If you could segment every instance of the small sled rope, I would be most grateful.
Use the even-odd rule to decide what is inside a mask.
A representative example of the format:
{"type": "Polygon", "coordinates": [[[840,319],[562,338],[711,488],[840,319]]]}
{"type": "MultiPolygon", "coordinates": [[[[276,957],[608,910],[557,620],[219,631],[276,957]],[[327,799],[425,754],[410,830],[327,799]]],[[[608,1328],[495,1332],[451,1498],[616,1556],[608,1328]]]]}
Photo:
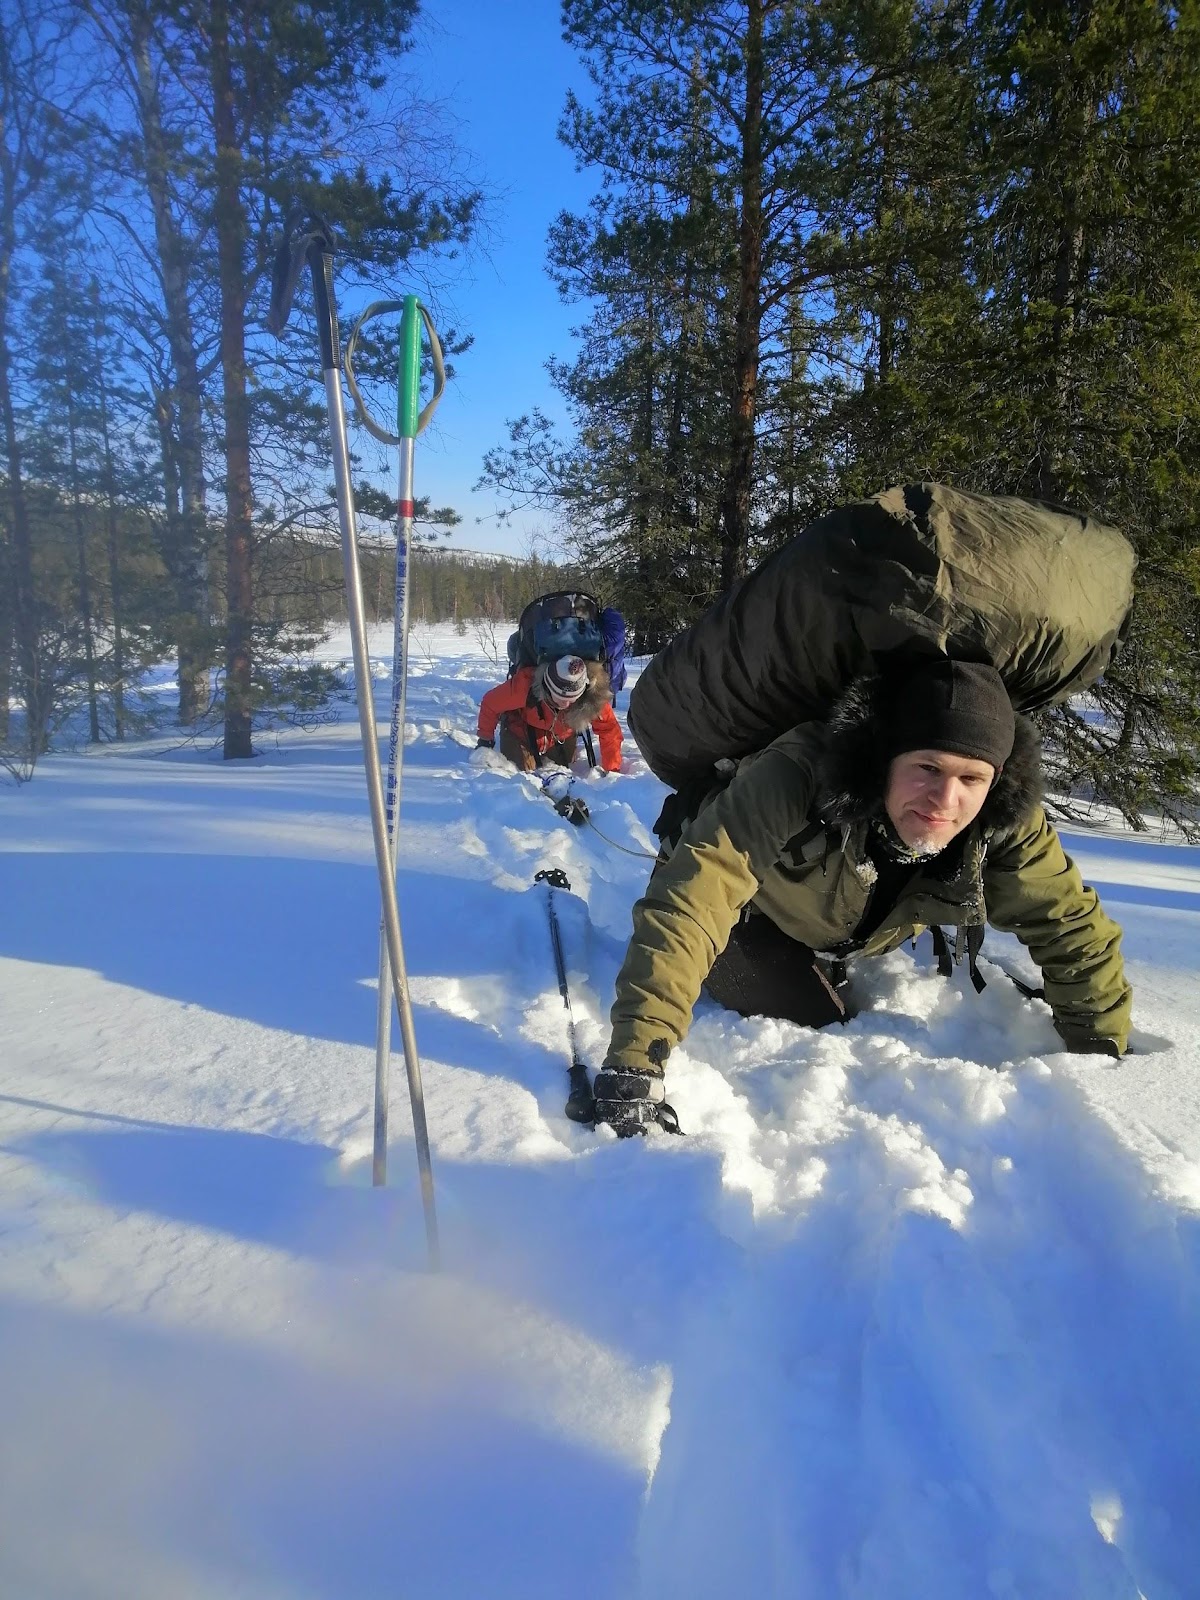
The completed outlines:
{"type": "Polygon", "coordinates": [[[657,863],[658,856],[642,849],[624,845],[605,834],[595,822],[589,810],[587,822],[600,839],[610,847],[624,854],[657,863]]]}
{"type": "Polygon", "coordinates": [[[577,826],[589,826],[606,845],[622,853],[636,858],[657,862],[658,856],[642,849],[622,844],[609,836],[596,824],[587,803],[577,796],[569,794],[570,787],[575,781],[573,776],[567,774],[568,792],[556,799],[551,792],[550,786],[554,778],[563,775],[558,772],[547,773],[543,772],[538,774],[543,794],[551,801],[557,813],[577,826]]]}

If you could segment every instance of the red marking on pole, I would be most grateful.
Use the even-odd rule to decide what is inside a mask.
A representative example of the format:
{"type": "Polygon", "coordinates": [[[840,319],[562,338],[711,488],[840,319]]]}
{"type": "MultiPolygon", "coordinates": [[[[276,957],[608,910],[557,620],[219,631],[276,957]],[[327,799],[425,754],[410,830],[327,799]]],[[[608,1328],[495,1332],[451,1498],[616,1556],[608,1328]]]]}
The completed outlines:
{"type": "Polygon", "coordinates": [[[398,505],[400,518],[407,518],[411,520],[414,516],[414,501],[410,500],[399,500],[398,505]]]}

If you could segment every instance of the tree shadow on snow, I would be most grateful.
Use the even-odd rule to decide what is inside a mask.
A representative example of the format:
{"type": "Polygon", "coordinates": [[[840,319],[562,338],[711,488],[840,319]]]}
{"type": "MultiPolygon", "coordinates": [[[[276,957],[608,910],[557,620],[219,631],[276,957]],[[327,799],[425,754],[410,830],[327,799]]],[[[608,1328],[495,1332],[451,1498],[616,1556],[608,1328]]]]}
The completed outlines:
{"type": "Polygon", "coordinates": [[[1102,881],[1089,876],[1087,881],[1105,903],[1123,903],[1200,913],[1200,893],[1139,884],[1102,881]]]}
{"type": "MultiPolygon", "coordinates": [[[[375,1189],[345,1184],[336,1151],[320,1145],[251,1133],[172,1125],[94,1114],[47,1104],[43,1108],[81,1117],[104,1126],[41,1132],[17,1138],[3,1147],[7,1152],[32,1161],[89,1198],[120,1211],[145,1212],[319,1261],[343,1264],[367,1263],[420,1269],[425,1259],[424,1233],[414,1185],[375,1189]]],[[[20,1097],[0,1096],[0,1100],[42,1106],[20,1097]]]]}
{"type": "MultiPolygon", "coordinates": [[[[118,983],[268,1027],[341,1042],[374,1043],[375,1001],[370,989],[378,969],[379,885],[374,869],[358,863],[172,854],[46,852],[25,854],[5,885],[5,915],[0,924],[0,956],[96,971],[118,983]]],[[[410,976],[505,976],[527,959],[546,972],[546,987],[555,982],[548,950],[544,905],[485,883],[406,870],[400,876],[400,906],[410,976]]]]}
{"type": "Polygon", "coordinates": [[[1144,835],[1091,833],[1073,828],[1068,825],[1055,826],[1068,854],[1090,853],[1117,856],[1124,860],[1152,862],[1191,868],[1195,859],[1195,847],[1187,844],[1151,840],[1144,835]]]}
{"type": "Polygon", "coordinates": [[[0,1593],[54,1600],[120,1595],[127,1600],[156,1600],[165,1595],[303,1595],[306,1600],[393,1600],[400,1595],[555,1600],[567,1593],[591,1600],[626,1592],[629,1538],[643,1486],[634,1473],[492,1407],[476,1390],[458,1398],[444,1383],[430,1397],[379,1329],[379,1372],[329,1372],[216,1337],[149,1329],[0,1300],[0,1406],[6,1421],[0,1443],[0,1593]],[[588,1525],[604,1534],[580,1544],[581,1507],[586,1503],[588,1525]]]}

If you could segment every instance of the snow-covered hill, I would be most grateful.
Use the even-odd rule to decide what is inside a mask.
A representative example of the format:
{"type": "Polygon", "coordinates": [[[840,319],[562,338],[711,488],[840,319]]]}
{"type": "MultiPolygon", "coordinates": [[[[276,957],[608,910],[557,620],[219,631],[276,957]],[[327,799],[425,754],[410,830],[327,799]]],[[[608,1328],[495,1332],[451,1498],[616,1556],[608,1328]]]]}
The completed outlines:
{"type": "MultiPolygon", "coordinates": [[[[733,1018],[704,1002],[668,1081],[687,1138],[618,1142],[565,1121],[566,1033],[538,868],[564,867],[573,890],[558,897],[579,1036],[593,1060],[603,1051],[606,1013],[663,791],[630,747],[621,777],[578,780],[602,834],[561,821],[530,779],[470,765],[475,705],[499,669],[448,628],[414,648],[402,828],[401,907],[424,1070],[446,1270],[428,1275],[400,1061],[393,1098],[392,1187],[369,1189],[378,902],[355,720],[267,739],[252,765],[164,742],[45,760],[32,786],[0,790],[0,1592],[17,1600],[281,1600],[752,1597],[876,1600],[1189,1600],[1200,1584],[1200,851],[1131,837],[1068,834],[1068,846],[1126,931],[1138,1046],[1124,1063],[1062,1055],[1048,1016],[985,962],[986,993],[937,977],[927,947],[859,968],[860,1015],[834,1034],[733,1018]]],[[[1034,976],[1017,943],[990,935],[984,956],[1034,976]]],[[[380,635],[379,709],[386,716],[388,642],[380,635]]]]}

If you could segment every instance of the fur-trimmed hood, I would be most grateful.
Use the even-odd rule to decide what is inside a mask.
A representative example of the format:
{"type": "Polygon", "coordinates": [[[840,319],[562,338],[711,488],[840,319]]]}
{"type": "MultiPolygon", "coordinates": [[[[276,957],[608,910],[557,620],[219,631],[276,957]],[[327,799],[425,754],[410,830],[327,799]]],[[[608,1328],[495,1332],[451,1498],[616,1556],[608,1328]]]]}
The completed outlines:
{"type": "MultiPolygon", "coordinates": [[[[880,676],[857,679],[836,703],[825,725],[823,747],[818,763],[819,812],[825,822],[846,826],[881,813],[889,760],[882,753],[888,745],[883,707],[884,681],[880,676]]],[[[979,813],[978,823],[985,834],[1005,830],[1029,815],[1042,797],[1041,744],[1032,722],[1017,714],[1014,748],[979,813]]]]}
{"type": "Polygon", "coordinates": [[[588,686],[581,698],[565,710],[555,708],[545,693],[545,674],[549,663],[542,663],[535,669],[531,692],[537,700],[544,703],[564,723],[576,733],[581,733],[593,723],[605,706],[614,700],[608,673],[603,663],[589,660],[586,664],[588,686]]]}

